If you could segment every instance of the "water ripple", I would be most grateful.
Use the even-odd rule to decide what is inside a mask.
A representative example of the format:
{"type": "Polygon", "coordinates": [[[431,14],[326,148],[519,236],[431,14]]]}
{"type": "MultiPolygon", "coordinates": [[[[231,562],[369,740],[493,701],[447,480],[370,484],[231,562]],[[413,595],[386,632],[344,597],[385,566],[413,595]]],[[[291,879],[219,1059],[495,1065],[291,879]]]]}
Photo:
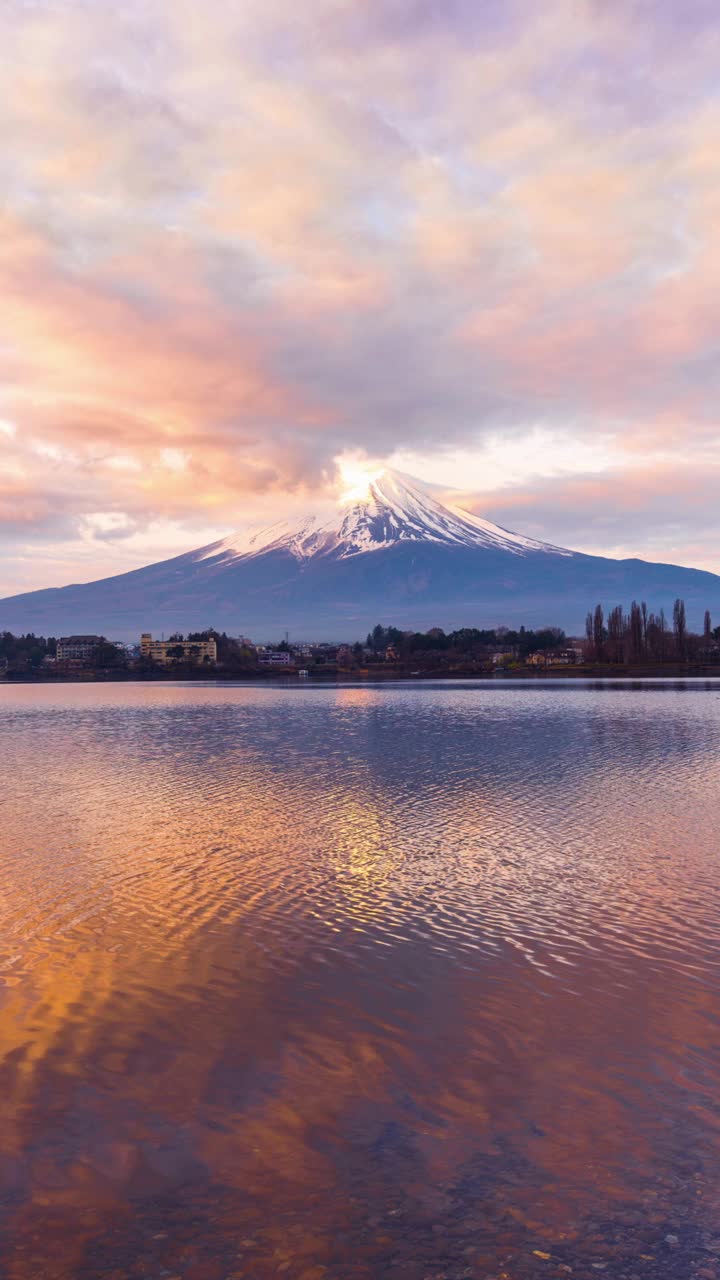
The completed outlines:
{"type": "MultiPolygon", "coordinates": [[[[684,1222],[696,1250],[713,1224],[694,1183],[717,1175],[720,951],[717,825],[720,790],[720,697],[705,686],[533,687],[490,685],[339,689],[160,685],[1,689],[0,746],[6,782],[0,800],[0,1085],[12,1104],[0,1129],[6,1229],[13,1247],[29,1250],[42,1222],[58,1277],[155,1266],[190,1276],[194,1254],[179,1208],[188,1204],[209,1261],[260,1277],[335,1266],[343,1276],[381,1274],[384,1266],[441,1265],[453,1276],[475,1248],[484,1275],[515,1250],[514,1274],[536,1274],[539,1236],[566,1258],[589,1224],[646,1209],[628,1230],[636,1251],[652,1253],[651,1224],[684,1222]],[[118,1221],[134,1245],[119,1263],[108,1233],[118,1221]],[[431,1196],[438,1233],[427,1236],[427,1205],[431,1196]],[[149,1224],[133,1237],[129,1221],[149,1224]]],[[[23,1253],[9,1280],[26,1276],[23,1253]]]]}

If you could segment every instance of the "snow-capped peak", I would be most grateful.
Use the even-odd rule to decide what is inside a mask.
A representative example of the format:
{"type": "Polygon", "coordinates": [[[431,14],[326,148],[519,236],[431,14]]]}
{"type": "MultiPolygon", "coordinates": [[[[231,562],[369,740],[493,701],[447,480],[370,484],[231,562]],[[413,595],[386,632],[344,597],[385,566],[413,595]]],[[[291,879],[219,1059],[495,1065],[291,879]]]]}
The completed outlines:
{"type": "Polygon", "coordinates": [[[365,491],[360,498],[355,490],[331,512],[326,509],[242,531],[203,549],[198,555],[199,560],[219,557],[224,560],[252,557],[272,551],[285,551],[300,561],[321,555],[345,559],[408,541],[502,550],[522,557],[537,551],[570,557],[573,553],[506,530],[456,506],[441,502],[425,483],[393,470],[387,469],[368,478],[365,491]]]}

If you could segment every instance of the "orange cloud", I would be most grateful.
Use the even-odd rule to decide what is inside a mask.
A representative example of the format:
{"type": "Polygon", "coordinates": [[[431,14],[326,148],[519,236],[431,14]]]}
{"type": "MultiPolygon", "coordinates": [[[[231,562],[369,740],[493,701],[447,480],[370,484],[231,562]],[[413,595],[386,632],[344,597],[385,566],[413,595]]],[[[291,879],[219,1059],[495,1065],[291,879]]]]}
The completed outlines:
{"type": "Polygon", "coordinates": [[[10,4],[3,16],[2,68],[7,107],[0,122],[0,168],[5,199],[0,225],[0,279],[4,321],[0,360],[0,415],[18,423],[17,437],[0,436],[0,463],[22,470],[4,489],[0,537],[12,557],[16,527],[31,525],[42,543],[52,525],[83,554],[83,518],[95,511],[116,511],[136,530],[158,520],[175,521],[191,545],[197,524],[236,525],[240,500],[320,487],[336,453],[359,448],[380,457],[405,448],[427,459],[453,444],[468,452],[490,438],[515,439],[540,422],[585,442],[615,431],[628,454],[648,453],[652,466],[680,442],[706,448],[718,395],[716,230],[720,208],[720,181],[714,159],[717,22],[690,6],[623,7],[561,0],[548,8],[521,0],[498,11],[464,0],[446,6],[316,1],[289,25],[281,0],[233,0],[208,13],[189,0],[149,0],[123,11],[10,4]],[[181,451],[184,467],[168,466],[167,449],[181,451]]]}

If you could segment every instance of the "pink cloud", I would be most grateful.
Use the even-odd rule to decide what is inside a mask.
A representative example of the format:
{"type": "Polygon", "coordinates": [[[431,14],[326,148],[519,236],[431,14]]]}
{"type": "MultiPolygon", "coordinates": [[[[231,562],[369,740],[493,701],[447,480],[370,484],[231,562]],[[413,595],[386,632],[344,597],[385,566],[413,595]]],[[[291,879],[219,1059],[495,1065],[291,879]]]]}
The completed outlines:
{"type": "MultiPolygon", "coordinates": [[[[715,83],[720,24],[697,6],[556,3],[550,7],[518,0],[500,8],[458,0],[446,5],[315,0],[289,24],[281,0],[230,0],[219,9],[151,1],[93,12],[85,6],[9,5],[0,57],[7,101],[0,132],[4,211],[0,224],[0,281],[4,319],[0,363],[0,414],[18,422],[17,438],[0,437],[0,459],[15,469],[3,482],[0,528],[10,555],[19,526],[47,539],[53,518],[70,540],[92,510],[127,515],[129,530],[166,518],[191,531],[199,523],[237,524],[238,506],[261,492],[279,503],[288,491],[322,489],[335,454],[358,447],[380,457],[401,448],[425,454],[429,476],[435,451],[455,445],[469,451],[488,437],[519,438],[539,421],[584,441],[614,431],[627,455],[629,483],[615,489],[630,513],[639,492],[635,459],[647,454],[649,474],[666,465],[668,451],[706,450],[716,428],[717,237],[720,191],[714,144],[719,120],[715,83]],[[184,468],[167,466],[167,448],[183,451],[184,468]]],[[[642,509],[657,530],[662,510],[650,502],[642,509]]]]}
{"type": "Polygon", "coordinates": [[[545,536],[550,528],[556,543],[592,554],[606,554],[688,564],[720,572],[717,463],[696,461],[679,462],[675,460],[651,465],[630,464],[624,469],[613,467],[604,473],[555,476],[491,491],[461,495],[461,504],[507,527],[545,536]]]}

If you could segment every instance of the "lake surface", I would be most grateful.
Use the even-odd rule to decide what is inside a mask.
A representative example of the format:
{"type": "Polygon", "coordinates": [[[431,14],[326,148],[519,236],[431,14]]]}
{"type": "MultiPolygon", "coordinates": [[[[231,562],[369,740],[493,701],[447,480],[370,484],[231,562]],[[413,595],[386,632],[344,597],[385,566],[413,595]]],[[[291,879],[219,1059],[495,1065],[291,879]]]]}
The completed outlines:
{"type": "Polygon", "coordinates": [[[720,682],[615,683],[494,683],[263,687],[193,684],[0,686],[0,1276],[5,1280],[65,1280],[70,1277],[313,1280],[562,1277],[720,1276],[720,682]]]}

